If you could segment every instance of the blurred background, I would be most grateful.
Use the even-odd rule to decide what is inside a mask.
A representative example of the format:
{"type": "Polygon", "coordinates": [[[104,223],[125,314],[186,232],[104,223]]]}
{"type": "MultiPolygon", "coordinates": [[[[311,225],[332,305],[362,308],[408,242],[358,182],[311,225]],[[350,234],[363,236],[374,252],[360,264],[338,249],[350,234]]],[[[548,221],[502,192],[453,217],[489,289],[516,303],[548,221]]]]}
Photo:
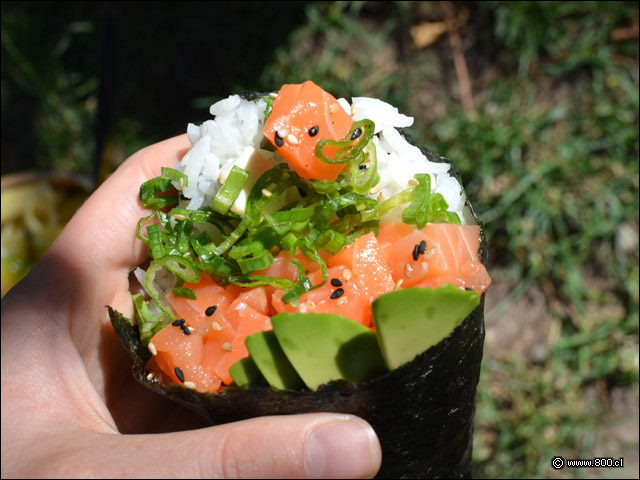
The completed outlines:
{"type": "Polygon", "coordinates": [[[203,123],[213,102],[242,90],[267,91],[311,79],[336,96],[374,96],[391,103],[416,120],[409,132],[419,142],[452,160],[485,226],[490,245],[489,268],[495,282],[487,294],[487,337],[475,425],[474,476],[489,478],[638,478],[638,277],[639,145],[638,2],[219,2],[185,2],[1,2],[2,215],[2,291],[24,274],[87,194],[128,156],[145,145],[185,132],[187,123],[203,123]],[[551,469],[550,460],[558,454],[565,458],[624,457],[624,469],[551,469]],[[37,177],[24,171],[57,172],[54,178],[37,177]]]}

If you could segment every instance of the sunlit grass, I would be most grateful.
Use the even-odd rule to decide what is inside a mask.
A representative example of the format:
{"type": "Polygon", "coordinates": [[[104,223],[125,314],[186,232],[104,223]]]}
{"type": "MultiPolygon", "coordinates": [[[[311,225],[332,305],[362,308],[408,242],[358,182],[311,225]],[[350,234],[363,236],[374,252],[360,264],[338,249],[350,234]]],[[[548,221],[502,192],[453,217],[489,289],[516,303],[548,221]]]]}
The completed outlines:
{"type": "MultiPolygon", "coordinates": [[[[270,91],[282,84],[311,79],[336,95],[379,97],[417,119],[408,132],[421,143],[452,160],[487,230],[494,279],[510,285],[510,292],[487,317],[488,327],[531,288],[543,290],[552,324],[542,356],[533,361],[516,351],[499,357],[486,350],[478,396],[473,475],[480,477],[581,477],[589,474],[579,470],[555,472],[548,465],[553,455],[588,459],[609,410],[606,393],[614,387],[638,389],[638,243],[639,177],[637,36],[624,39],[624,29],[638,23],[638,5],[633,2],[495,2],[455,5],[469,14],[460,26],[474,87],[475,110],[462,110],[453,61],[446,35],[422,50],[415,47],[407,30],[414,23],[444,19],[438,2],[310,2],[304,5],[306,21],[291,30],[287,41],[274,50],[266,67],[247,75],[256,90],[270,91]]],[[[61,30],[46,30],[46,15],[31,17],[2,3],[2,57],[3,140],[5,136],[5,112],[18,119],[21,105],[36,106],[37,135],[28,149],[42,163],[70,169],[87,168],[92,150],[97,69],[79,72],[67,53],[97,42],[95,20],[72,22],[61,30]],[[36,30],[55,45],[52,55],[44,55],[32,39],[36,30]]],[[[123,152],[131,152],[151,141],[141,120],[149,111],[119,119],[115,144],[123,152]]],[[[123,90],[145,92],[135,82],[123,90]]],[[[208,98],[197,99],[205,112],[208,98]]],[[[166,57],[179,58],[179,52],[166,52],[166,57]]]]}

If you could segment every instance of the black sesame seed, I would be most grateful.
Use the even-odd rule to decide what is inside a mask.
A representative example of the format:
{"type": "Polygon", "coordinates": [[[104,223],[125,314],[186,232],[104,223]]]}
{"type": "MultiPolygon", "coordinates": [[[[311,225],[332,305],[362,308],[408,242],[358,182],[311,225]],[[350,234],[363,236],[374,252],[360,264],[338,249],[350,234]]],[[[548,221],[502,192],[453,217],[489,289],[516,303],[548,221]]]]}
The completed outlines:
{"type": "Polygon", "coordinates": [[[311,128],[308,133],[309,133],[310,136],[313,137],[317,135],[319,131],[319,126],[315,126],[311,128]]]}
{"type": "Polygon", "coordinates": [[[358,128],[352,133],[351,140],[355,140],[356,139],[362,135],[362,129],[358,128]]]}
{"type": "Polygon", "coordinates": [[[177,367],[173,369],[176,376],[180,381],[184,383],[184,375],[182,371],[179,367],[177,367]]]}
{"type": "Polygon", "coordinates": [[[469,287],[465,287],[466,292],[467,291],[469,291],[473,290],[473,289],[469,287]]]}
{"type": "Polygon", "coordinates": [[[301,197],[304,198],[307,196],[307,191],[299,187],[297,187],[298,192],[301,197]]]}
{"type": "Polygon", "coordinates": [[[186,325],[181,325],[180,327],[185,335],[191,335],[191,331],[189,329],[186,325]]]}
{"type": "Polygon", "coordinates": [[[277,132],[275,134],[275,143],[277,147],[279,147],[283,146],[284,142],[282,137],[279,136],[277,132]]]}
{"type": "Polygon", "coordinates": [[[367,167],[367,165],[365,164],[361,164],[360,166],[359,164],[359,169],[361,170],[365,170],[367,167]]]}
{"type": "Polygon", "coordinates": [[[336,299],[340,297],[344,294],[344,289],[342,288],[338,288],[331,294],[330,298],[332,299],[336,299]]]}
{"type": "Polygon", "coordinates": [[[173,327],[174,326],[183,326],[185,324],[185,320],[183,319],[179,319],[172,322],[173,327]]]}
{"type": "Polygon", "coordinates": [[[208,307],[205,312],[206,316],[212,316],[215,312],[217,308],[217,305],[213,305],[209,307],[208,307]]]}
{"type": "Polygon", "coordinates": [[[426,250],[426,241],[422,240],[419,245],[419,252],[420,254],[424,254],[426,250]]]}
{"type": "Polygon", "coordinates": [[[336,278],[332,278],[330,282],[332,286],[339,287],[343,286],[343,282],[336,278]]]}
{"type": "Polygon", "coordinates": [[[420,251],[419,253],[419,248],[420,248],[418,244],[417,243],[414,247],[412,255],[414,261],[417,261],[420,251]]]}

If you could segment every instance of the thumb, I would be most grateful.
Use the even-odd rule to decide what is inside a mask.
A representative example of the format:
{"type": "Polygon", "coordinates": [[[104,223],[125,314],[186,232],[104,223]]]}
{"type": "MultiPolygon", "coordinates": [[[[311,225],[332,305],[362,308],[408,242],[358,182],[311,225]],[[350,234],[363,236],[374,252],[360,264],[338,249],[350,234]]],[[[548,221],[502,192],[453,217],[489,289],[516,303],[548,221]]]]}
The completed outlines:
{"type": "Polygon", "coordinates": [[[142,474],[148,478],[159,477],[242,478],[371,478],[378,472],[381,460],[380,444],[373,429],[362,419],[349,415],[322,413],[314,414],[264,417],[198,430],[158,435],[136,435],[119,437],[130,461],[126,461],[122,455],[118,458],[118,462],[125,465],[140,465],[141,470],[129,473],[135,475],[142,474]]]}

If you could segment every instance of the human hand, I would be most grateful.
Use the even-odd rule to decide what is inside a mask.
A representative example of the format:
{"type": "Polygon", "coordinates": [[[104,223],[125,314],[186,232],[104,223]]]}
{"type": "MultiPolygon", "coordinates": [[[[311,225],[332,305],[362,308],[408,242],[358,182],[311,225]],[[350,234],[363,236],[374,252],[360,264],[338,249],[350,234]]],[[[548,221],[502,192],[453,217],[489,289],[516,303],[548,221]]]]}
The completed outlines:
{"type": "Polygon", "coordinates": [[[137,221],[146,214],[136,198],[141,183],[160,174],[160,166],[174,166],[190,146],[186,134],[149,147],[133,155],[89,198],[27,277],[2,299],[2,477],[220,477],[314,477],[361,478],[374,476],[381,463],[380,443],[369,425],[358,417],[325,413],[259,418],[205,429],[190,413],[138,385],[130,373],[130,363],[111,326],[105,306],[110,305],[130,318],[134,314],[129,288],[129,271],[146,259],[146,247],[134,234],[137,221]]]}

